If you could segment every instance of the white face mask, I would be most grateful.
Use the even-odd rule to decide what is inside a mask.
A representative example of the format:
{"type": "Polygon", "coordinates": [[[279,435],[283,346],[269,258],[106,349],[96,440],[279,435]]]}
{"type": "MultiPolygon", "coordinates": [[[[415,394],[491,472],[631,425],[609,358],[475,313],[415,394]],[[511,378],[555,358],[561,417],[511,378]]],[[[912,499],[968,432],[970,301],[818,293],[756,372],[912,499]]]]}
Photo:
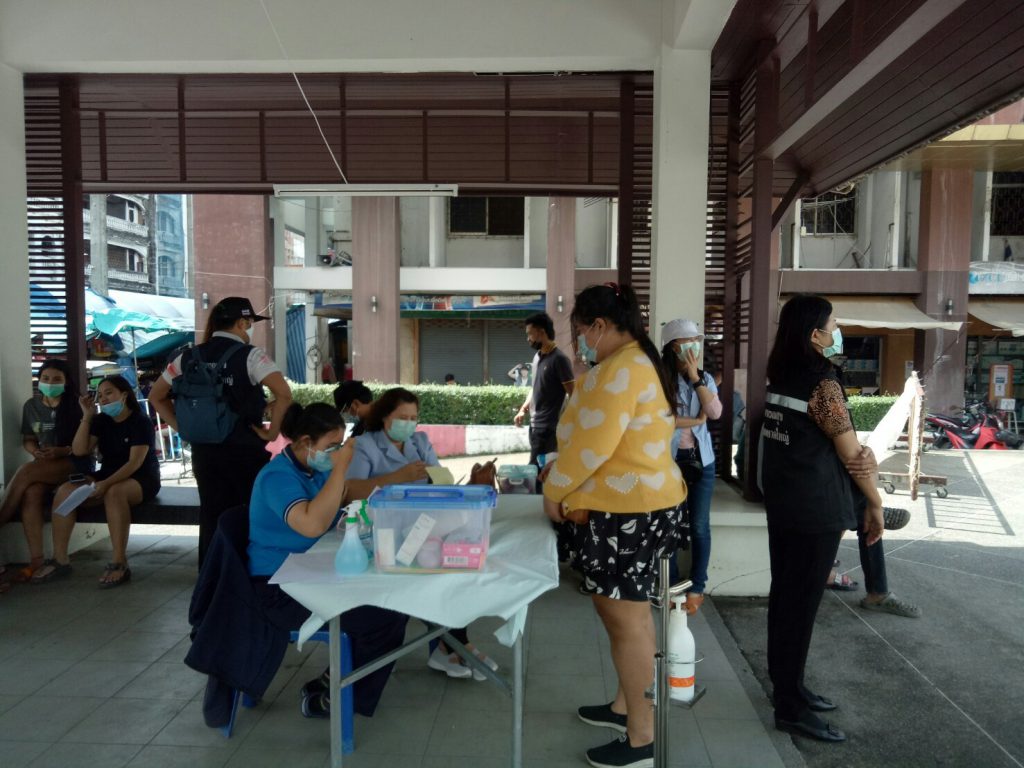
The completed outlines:
{"type": "Polygon", "coordinates": [[[253,326],[250,326],[244,330],[249,344],[251,344],[253,339],[253,326]]]}

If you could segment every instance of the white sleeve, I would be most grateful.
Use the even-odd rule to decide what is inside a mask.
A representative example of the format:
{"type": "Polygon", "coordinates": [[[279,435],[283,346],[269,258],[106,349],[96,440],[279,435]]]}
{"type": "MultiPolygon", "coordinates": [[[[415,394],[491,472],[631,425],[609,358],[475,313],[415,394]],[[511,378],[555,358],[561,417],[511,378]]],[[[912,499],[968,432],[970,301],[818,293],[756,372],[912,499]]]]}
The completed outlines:
{"type": "Polygon", "coordinates": [[[266,377],[273,373],[279,372],[279,368],[263,349],[258,347],[253,347],[248,356],[247,361],[247,368],[251,384],[256,385],[263,381],[266,377]]]}
{"type": "Polygon", "coordinates": [[[166,368],[162,374],[162,378],[169,384],[173,383],[173,379],[181,375],[182,372],[181,368],[182,354],[179,354],[166,368]]]}

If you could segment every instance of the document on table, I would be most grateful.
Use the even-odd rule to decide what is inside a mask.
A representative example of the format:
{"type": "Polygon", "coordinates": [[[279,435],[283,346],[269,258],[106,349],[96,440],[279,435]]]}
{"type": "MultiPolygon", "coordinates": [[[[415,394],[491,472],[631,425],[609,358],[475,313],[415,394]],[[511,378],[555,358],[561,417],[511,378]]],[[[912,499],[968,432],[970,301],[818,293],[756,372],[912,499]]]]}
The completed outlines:
{"type": "Polygon", "coordinates": [[[427,466],[426,471],[431,481],[435,485],[455,485],[454,477],[450,470],[442,466],[427,466]]]}

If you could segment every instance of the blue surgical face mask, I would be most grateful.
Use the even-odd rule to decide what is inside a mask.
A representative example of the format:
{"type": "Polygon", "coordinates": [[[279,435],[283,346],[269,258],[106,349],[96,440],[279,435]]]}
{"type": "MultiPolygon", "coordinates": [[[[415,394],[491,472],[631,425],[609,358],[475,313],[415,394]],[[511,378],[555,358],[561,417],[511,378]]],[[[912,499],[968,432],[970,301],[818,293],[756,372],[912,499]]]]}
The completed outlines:
{"type": "Polygon", "coordinates": [[[832,343],[829,347],[823,348],[822,353],[826,358],[830,358],[834,356],[842,354],[843,350],[843,340],[842,333],[839,327],[836,327],[832,332],[832,343]]]}
{"type": "Polygon", "coordinates": [[[114,402],[101,405],[100,408],[101,413],[105,414],[112,418],[117,418],[122,413],[124,406],[124,400],[119,400],[114,402]]]}
{"type": "Polygon", "coordinates": [[[579,334],[577,337],[577,345],[580,358],[583,362],[593,365],[597,363],[597,348],[603,335],[603,331],[596,342],[594,347],[590,347],[586,341],[585,334],[579,334]]]}
{"type": "Polygon", "coordinates": [[[53,384],[44,382],[40,382],[38,386],[40,394],[45,397],[52,398],[60,397],[65,392],[65,386],[63,383],[53,384]]]}
{"type": "Polygon", "coordinates": [[[680,344],[676,354],[679,359],[684,362],[686,361],[686,355],[687,351],[692,349],[695,356],[699,356],[700,352],[700,342],[685,342],[680,344]]]}
{"type": "Polygon", "coordinates": [[[332,471],[333,465],[329,451],[313,449],[311,447],[308,452],[307,457],[308,466],[315,471],[328,473],[332,471]]]}
{"type": "Polygon", "coordinates": [[[412,437],[416,430],[417,424],[416,420],[399,419],[395,418],[392,422],[391,426],[387,429],[387,434],[390,439],[396,442],[404,442],[412,437]]]}

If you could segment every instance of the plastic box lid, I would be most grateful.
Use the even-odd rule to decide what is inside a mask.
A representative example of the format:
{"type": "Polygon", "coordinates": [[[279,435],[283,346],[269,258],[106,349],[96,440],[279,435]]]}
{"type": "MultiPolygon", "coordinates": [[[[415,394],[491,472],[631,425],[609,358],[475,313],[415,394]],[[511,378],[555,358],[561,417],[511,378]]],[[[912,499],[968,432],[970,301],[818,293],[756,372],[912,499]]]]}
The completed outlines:
{"type": "Polygon", "coordinates": [[[536,478],[538,474],[538,469],[536,465],[506,465],[499,465],[497,469],[497,476],[502,477],[507,477],[511,479],[521,479],[536,478]]]}
{"type": "Polygon", "coordinates": [[[458,509],[481,510],[494,508],[497,502],[497,493],[493,487],[482,485],[444,485],[401,484],[383,487],[369,497],[369,507],[375,510],[397,510],[413,508],[424,511],[446,509],[458,509]]]}

